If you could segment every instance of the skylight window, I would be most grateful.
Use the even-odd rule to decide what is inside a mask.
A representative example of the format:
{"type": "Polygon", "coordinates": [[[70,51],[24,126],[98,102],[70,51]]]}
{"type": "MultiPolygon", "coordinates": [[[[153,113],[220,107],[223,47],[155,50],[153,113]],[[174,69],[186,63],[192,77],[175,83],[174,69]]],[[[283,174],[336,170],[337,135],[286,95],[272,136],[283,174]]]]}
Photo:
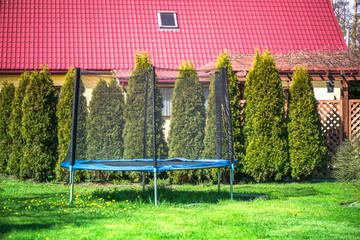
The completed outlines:
{"type": "Polygon", "coordinates": [[[164,29],[177,29],[178,27],[177,16],[176,12],[167,12],[159,11],[158,13],[157,11],[158,18],[158,22],[159,28],[164,29]]]}

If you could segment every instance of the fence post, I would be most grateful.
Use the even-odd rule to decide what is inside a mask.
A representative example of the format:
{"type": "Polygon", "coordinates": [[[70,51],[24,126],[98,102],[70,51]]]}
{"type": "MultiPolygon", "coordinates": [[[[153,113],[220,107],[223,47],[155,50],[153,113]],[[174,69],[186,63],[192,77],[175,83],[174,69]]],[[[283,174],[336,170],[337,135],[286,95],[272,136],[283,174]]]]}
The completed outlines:
{"type": "Polygon", "coordinates": [[[343,80],[341,80],[341,102],[342,108],[341,117],[343,125],[343,134],[341,134],[341,138],[340,140],[341,142],[344,138],[348,138],[350,136],[349,133],[349,105],[348,86],[348,81],[344,75],[342,75],[343,80]]]}

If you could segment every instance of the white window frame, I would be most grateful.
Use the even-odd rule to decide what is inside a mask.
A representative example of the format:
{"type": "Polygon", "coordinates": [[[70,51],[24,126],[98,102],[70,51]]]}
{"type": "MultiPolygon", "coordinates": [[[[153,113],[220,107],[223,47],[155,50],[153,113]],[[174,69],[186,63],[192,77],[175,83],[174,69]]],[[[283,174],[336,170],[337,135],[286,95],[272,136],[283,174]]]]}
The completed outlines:
{"type": "Polygon", "coordinates": [[[158,21],[158,25],[160,29],[177,29],[179,28],[178,24],[177,15],[176,11],[158,11],[157,13],[158,21]],[[162,25],[161,15],[163,14],[172,14],[174,18],[175,24],[174,26],[166,26],[162,25]]]}

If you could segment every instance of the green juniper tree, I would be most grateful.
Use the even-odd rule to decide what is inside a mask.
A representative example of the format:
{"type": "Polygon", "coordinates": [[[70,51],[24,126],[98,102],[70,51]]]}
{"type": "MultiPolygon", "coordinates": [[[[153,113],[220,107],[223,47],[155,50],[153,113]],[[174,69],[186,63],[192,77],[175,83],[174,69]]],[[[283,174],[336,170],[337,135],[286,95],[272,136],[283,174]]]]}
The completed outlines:
{"type": "Polygon", "coordinates": [[[257,50],[252,68],[249,72],[246,79],[245,97],[246,101],[245,114],[245,123],[244,127],[245,133],[246,155],[243,161],[244,171],[253,177],[256,181],[279,180],[287,174],[289,166],[287,131],[284,108],[284,95],[278,70],[273,59],[267,49],[262,57],[257,50]]]}
{"type": "MultiPolygon", "coordinates": [[[[71,140],[72,114],[73,108],[74,85],[75,75],[75,71],[73,68],[69,68],[68,72],[65,77],[65,82],[61,89],[60,93],[60,97],[59,101],[57,105],[57,110],[56,114],[58,119],[58,143],[59,141],[58,150],[58,161],[55,169],[56,171],[56,178],[59,180],[68,180],[68,170],[61,167],[60,166],[68,152],[70,140],[71,140]]],[[[77,137],[76,159],[85,159],[86,145],[86,129],[85,131],[87,112],[86,99],[84,95],[85,89],[81,80],[80,83],[80,92],[79,103],[78,116],[77,137]]],[[[75,175],[75,181],[83,180],[84,176],[84,171],[77,171],[75,175]]]]}
{"type": "MultiPolygon", "coordinates": [[[[102,159],[121,159],[123,155],[123,147],[124,143],[123,138],[124,120],[123,116],[124,100],[124,96],[115,79],[111,78],[109,85],[104,79],[100,79],[93,91],[91,100],[89,104],[89,113],[87,121],[87,159],[93,160],[102,159]]],[[[107,180],[112,180],[121,175],[121,171],[117,173],[113,172],[93,171],[88,174],[90,179],[94,180],[97,178],[104,178],[107,180]]]]}
{"type": "Polygon", "coordinates": [[[11,152],[9,158],[8,167],[11,175],[18,177],[20,172],[20,163],[23,156],[22,151],[24,144],[24,140],[21,131],[22,126],[21,122],[22,116],[22,103],[25,96],[26,87],[27,87],[30,81],[30,72],[24,72],[20,77],[19,82],[19,86],[16,88],[15,95],[12,106],[11,116],[10,117],[11,121],[10,126],[10,134],[12,139],[11,152]]]}
{"type": "Polygon", "coordinates": [[[58,161],[56,167],[56,176],[58,180],[63,180],[66,176],[67,171],[63,168],[60,167],[60,164],[64,159],[67,153],[71,137],[71,127],[72,117],[73,99],[74,89],[75,69],[70,68],[67,73],[65,77],[65,82],[61,89],[60,93],[60,97],[59,101],[57,105],[57,110],[56,115],[58,119],[58,130],[57,134],[58,138],[58,161]]]}
{"type": "Polygon", "coordinates": [[[0,173],[4,173],[7,169],[8,160],[11,153],[12,138],[9,132],[11,122],[10,114],[11,116],[11,108],[15,93],[15,88],[13,84],[7,81],[4,81],[0,93],[0,173]]]}
{"type": "MultiPolygon", "coordinates": [[[[235,154],[238,159],[243,157],[244,153],[244,138],[241,127],[242,109],[239,96],[240,94],[240,83],[238,78],[233,71],[228,52],[220,53],[220,54],[217,60],[217,71],[222,71],[222,67],[225,66],[227,67],[227,72],[229,93],[230,105],[232,116],[232,122],[233,138],[235,154]]],[[[211,76],[210,82],[207,112],[207,119],[205,131],[204,149],[204,153],[203,158],[216,158],[216,119],[215,112],[216,114],[215,89],[215,80],[213,76],[211,76]]],[[[228,154],[227,149],[227,140],[225,132],[225,128],[222,132],[223,134],[223,146],[222,154],[223,158],[227,158],[228,154]]],[[[218,170],[214,169],[210,172],[212,172],[213,179],[217,178],[216,171],[218,170]]],[[[224,179],[228,176],[224,176],[223,175],[224,179]]]]}
{"type": "MultiPolygon", "coordinates": [[[[168,140],[169,144],[169,158],[177,158],[179,157],[191,159],[198,159],[202,156],[204,147],[205,123],[206,120],[204,102],[205,102],[201,84],[193,65],[190,60],[187,64],[184,60],[180,66],[180,70],[175,83],[174,92],[172,102],[172,108],[170,122],[170,128],[168,140]]],[[[197,174],[194,170],[190,171],[175,171],[171,174],[176,182],[180,182],[190,180],[197,174]]]]}
{"type": "Polygon", "coordinates": [[[244,142],[244,138],[241,126],[242,118],[242,107],[240,103],[240,97],[239,99],[240,91],[240,83],[238,78],[233,71],[231,63],[229,59],[229,55],[226,51],[225,53],[220,53],[219,58],[218,56],[217,64],[216,68],[219,70],[224,66],[228,67],[227,68],[228,87],[229,91],[229,96],[231,112],[232,127],[233,135],[233,140],[235,153],[237,158],[242,158],[244,150],[243,148],[244,142]]]}
{"type": "Polygon", "coordinates": [[[30,76],[30,82],[27,87],[25,96],[22,105],[22,128],[21,132],[25,142],[23,150],[23,157],[20,164],[20,177],[25,178],[33,178],[41,181],[49,179],[54,176],[54,172],[57,156],[57,129],[56,106],[58,99],[58,94],[54,86],[53,81],[47,67],[43,65],[43,69],[39,72],[37,71],[33,71],[30,76]]]}
{"type": "Polygon", "coordinates": [[[289,141],[289,147],[291,174],[293,178],[302,179],[306,179],[312,176],[325,167],[327,162],[327,150],[321,129],[321,123],[319,114],[317,109],[318,104],[314,94],[311,78],[308,73],[306,67],[298,67],[294,73],[292,84],[290,88],[288,111],[288,117],[289,121],[288,125],[289,141]]]}
{"type": "MultiPolygon", "coordinates": [[[[128,85],[126,99],[124,114],[125,119],[124,138],[124,158],[126,159],[143,158],[143,141],[144,123],[145,99],[146,77],[150,77],[147,103],[146,146],[146,158],[153,158],[152,133],[152,93],[152,84],[151,63],[148,54],[139,52],[137,52],[135,59],[135,67],[131,74],[128,85]]],[[[156,116],[155,125],[157,133],[157,158],[164,159],[168,157],[168,148],[164,134],[164,120],[161,118],[163,105],[162,100],[162,96],[156,78],[155,79],[155,108],[156,116]]],[[[138,180],[140,176],[138,173],[131,173],[130,175],[134,180],[138,180]]]]}

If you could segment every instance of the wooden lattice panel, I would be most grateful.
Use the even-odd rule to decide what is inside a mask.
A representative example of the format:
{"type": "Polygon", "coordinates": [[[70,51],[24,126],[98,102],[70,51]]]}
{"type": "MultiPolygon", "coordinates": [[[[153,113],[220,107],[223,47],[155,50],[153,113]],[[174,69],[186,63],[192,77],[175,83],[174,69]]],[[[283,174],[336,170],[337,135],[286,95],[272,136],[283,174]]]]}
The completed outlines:
{"type": "Polygon", "coordinates": [[[357,100],[353,99],[354,100],[349,100],[349,122],[350,120],[349,129],[350,127],[349,137],[350,139],[354,137],[359,135],[360,131],[360,100],[356,99],[357,100]]]}
{"type": "Polygon", "coordinates": [[[324,135],[325,142],[327,146],[329,154],[331,155],[335,154],[337,147],[340,145],[342,137],[341,108],[340,100],[319,100],[318,110],[321,118],[322,128],[324,135]]]}

